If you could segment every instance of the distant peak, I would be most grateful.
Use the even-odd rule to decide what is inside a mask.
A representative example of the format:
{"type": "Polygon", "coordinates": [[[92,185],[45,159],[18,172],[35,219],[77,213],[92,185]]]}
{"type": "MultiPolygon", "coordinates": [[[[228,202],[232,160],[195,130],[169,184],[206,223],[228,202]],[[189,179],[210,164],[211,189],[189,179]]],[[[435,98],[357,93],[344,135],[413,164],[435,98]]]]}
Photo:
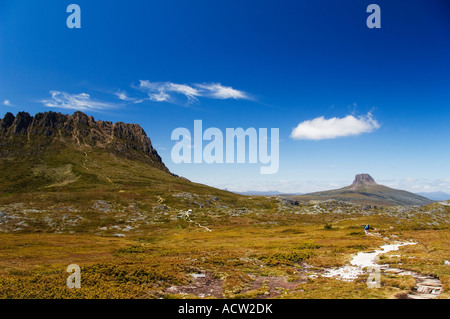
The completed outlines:
{"type": "Polygon", "coordinates": [[[358,174],[355,176],[355,180],[354,180],[352,185],[356,186],[369,185],[377,185],[377,184],[373,178],[368,174],[358,174]]]}

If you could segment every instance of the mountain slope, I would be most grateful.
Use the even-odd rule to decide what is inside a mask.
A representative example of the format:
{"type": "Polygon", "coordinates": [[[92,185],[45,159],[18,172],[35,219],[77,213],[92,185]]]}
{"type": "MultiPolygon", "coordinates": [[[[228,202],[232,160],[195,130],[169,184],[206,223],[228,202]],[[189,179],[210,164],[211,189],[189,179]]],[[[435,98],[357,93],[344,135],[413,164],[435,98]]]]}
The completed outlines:
{"type": "Polygon", "coordinates": [[[144,131],[139,125],[101,121],[80,112],[69,115],[54,112],[38,113],[34,117],[24,112],[19,112],[16,116],[8,112],[0,122],[0,193],[5,201],[15,202],[19,199],[10,197],[19,195],[28,200],[52,196],[53,200],[81,202],[96,199],[112,198],[120,200],[133,196],[152,205],[160,195],[170,193],[181,192],[219,196],[223,199],[234,200],[243,196],[194,183],[173,174],[166,167],[144,131]]]}
{"type": "Polygon", "coordinates": [[[433,202],[432,201],[422,196],[405,191],[391,188],[377,184],[373,178],[368,174],[358,174],[352,184],[346,187],[334,190],[317,192],[295,197],[296,199],[305,200],[325,200],[332,199],[345,201],[356,202],[386,206],[393,205],[425,205],[433,202]]]}
{"type": "Polygon", "coordinates": [[[34,117],[21,111],[16,117],[9,112],[0,122],[0,233],[74,233],[118,237],[145,236],[162,232],[168,229],[188,228],[202,230],[214,223],[228,223],[228,218],[254,212],[253,209],[263,210],[276,207],[277,202],[263,198],[258,200],[193,182],[173,174],[166,167],[140,125],[97,121],[79,111],[70,116],[52,112],[38,113],[34,117]]]}
{"type": "MultiPolygon", "coordinates": [[[[111,184],[110,178],[121,170],[121,162],[130,161],[144,165],[154,172],[161,176],[170,173],[153,147],[150,140],[139,125],[97,121],[81,112],[76,112],[72,115],[65,115],[53,112],[39,113],[33,117],[24,112],[19,112],[16,117],[8,112],[0,122],[0,164],[3,174],[0,186],[4,192],[43,190],[54,187],[89,188],[95,185],[111,184]]],[[[122,181],[134,178],[132,174],[121,176],[122,181]]]]}

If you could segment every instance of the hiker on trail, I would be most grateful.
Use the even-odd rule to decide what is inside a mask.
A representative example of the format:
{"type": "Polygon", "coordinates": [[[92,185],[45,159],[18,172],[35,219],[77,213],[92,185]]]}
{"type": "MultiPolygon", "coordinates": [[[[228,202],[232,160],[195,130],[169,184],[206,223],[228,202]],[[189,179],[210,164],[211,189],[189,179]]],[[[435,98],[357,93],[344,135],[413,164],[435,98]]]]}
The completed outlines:
{"type": "Polygon", "coordinates": [[[369,228],[370,230],[370,225],[368,224],[364,226],[365,232],[367,235],[368,233],[369,228]]]}

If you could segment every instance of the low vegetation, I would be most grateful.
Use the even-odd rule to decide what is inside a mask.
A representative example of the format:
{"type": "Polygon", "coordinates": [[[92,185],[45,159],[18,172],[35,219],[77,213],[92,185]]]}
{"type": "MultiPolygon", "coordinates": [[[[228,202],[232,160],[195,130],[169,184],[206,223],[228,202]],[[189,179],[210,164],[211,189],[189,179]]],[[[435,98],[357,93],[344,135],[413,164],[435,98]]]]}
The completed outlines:
{"type": "MultiPolygon", "coordinates": [[[[84,225],[82,231],[77,231],[77,225],[60,229],[43,222],[40,234],[25,229],[0,234],[0,298],[178,298],[183,297],[272,298],[395,298],[410,291],[414,285],[414,279],[383,275],[381,289],[371,289],[366,286],[364,276],[353,282],[346,282],[333,278],[324,278],[319,275],[325,268],[345,265],[355,253],[377,248],[388,239],[414,240],[420,244],[402,247],[399,257],[382,256],[380,262],[397,267],[434,275],[442,280],[444,287],[442,298],[448,297],[450,271],[444,260],[450,260],[449,250],[450,240],[447,208],[438,215],[419,211],[395,216],[384,212],[363,212],[358,215],[308,214],[304,212],[308,205],[295,206],[298,211],[278,210],[276,198],[260,198],[245,212],[231,216],[231,208],[228,215],[195,209],[191,214],[192,224],[170,209],[165,220],[155,219],[156,213],[142,212],[144,219],[120,238],[108,232],[98,233],[98,229],[104,225],[126,226],[118,221],[124,207],[116,203],[97,205],[98,211],[110,207],[108,212],[97,212],[96,215],[109,214],[108,223],[95,218],[84,225]],[[185,287],[196,279],[190,274],[198,274],[211,271],[215,281],[211,285],[221,285],[221,294],[212,295],[181,292],[173,294],[166,291],[171,287],[185,287]],[[66,286],[66,267],[73,263],[80,265],[82,272],[82,288],[70,290],[66,286]],[[366,236],[360,230],[365,223],[373,224],[382,237],[366,236]],[[273,209],[258,209],[261,202],[273,209]],[[211,232],[199,227],[196,223],[207,225],[211,232]],[[332,232],[323,226],[324,221],[331,226],[332,232]],[[431,223],[438,218],[439,224],[431,223]]],[[[87,219],[90,215],[86,212],[82,216],[87,219]]]]}

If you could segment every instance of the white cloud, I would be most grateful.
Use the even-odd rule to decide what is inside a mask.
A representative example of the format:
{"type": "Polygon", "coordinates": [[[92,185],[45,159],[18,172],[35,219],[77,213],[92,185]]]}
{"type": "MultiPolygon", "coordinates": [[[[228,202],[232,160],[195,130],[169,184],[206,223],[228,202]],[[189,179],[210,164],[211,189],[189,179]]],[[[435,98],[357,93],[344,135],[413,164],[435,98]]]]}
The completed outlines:
{"type": "Polygon", "coordinates": [[[9,101],[11,100],[7,100],[7,99],[3,101],[2,104],[6,106],[13,106],[13,104],[9,101]]]}
{"type": "Polygon", "coordinates": [[[129,97],[127,93],[123,91],[117,91],[119,92],[114,93],[120,100],[128,102],[131,102],[135,104],[142,103],[144,101],[143,99],[139,99],[131,97],[129,97]]]}
{"type": "Polygon", "coordinates": [[[130,98],[127,96],[125,92],[118,92],[114,94],[120,99],[125,101],[129,101],[130,98]]]}
{"type": "Polygon", "coordinates": [[[144,91],[148,94],[150,100],[158,102],[172,101],[175,94],[179,94],[183,95],[187,98],[189,102],[197,101],[197,97],[200,95],[198,90],[188,85],[183,84],[179,84],[168,82],[152,82],[145,80],[141,80],[140,83],[139,88],[144,91]]]}
{"type": "Polygon", "coordinates": [[[300,123],[291,133],[291,138],[300,140],[304,139],[309,140],[315,140],[332,139],[340,137],[355,136],[365,133],[369,133],[379,128],[380,127],[379,123],[375,120],[370,112],[365,116],[361,116],[357,118],[352,115],[349,115],[344,118],[336,118],[326,119],[322,116],[317,118],[300,123]]]}
{"type": "Polygon", "coordinates": [[[172,92],[183,94],[191,101],[192,100],[193,101],[197,100],[197,96],[201,96],[198,90],[194,88],[187,85],[171,83],[168,83],[169,90],[167,91],[172,92]]]}
{"type": "Polygon", "coordinates": [[[389,187],[394,188],[405,190],[416,193],[425,192],[423,193],[432,192],[441,192],[450,193],[450,178],[437,179],[413,178],[405,178],[407,179],[395,180],[380,180],[379,183],[385,185],[389,187]]]}
{"type": "Polygon", "coordinates": [[[70,94],[65,92],[55,91],[50,91],[51,99],[45,99],[40,101],[46,106],[49,107],[68,109],[73,109],[83,111],[92,110],[94,111],[114,108],[114,104],[98,101],[96,101],[91,98],[89,94],[85,93],[77,94],[70,94]]]}
{"type": "Polygon", "coordinates": [[[211,83],[209,84],[196,84],[196,88],[197,87],[201,89],[204,96],[218,99],[250,99],[250,97],[244,92],[234,89],[231,87],[222,86],[220,83],[211,83]]]}
{"type": "Polygon", "coordinates": [[[248,95],[244,92],[229,87],[223,86],[219,83],[194,84],[194,85],[171,83],[173,82],[152,82],[145,80],[141,80],[138,88],[146,93],[151,101],[162,102],[174,102],[179,94],[180,95],[186,97],[189,103],[197,102],[201,96],[202,97],[216,99],[249,99],[248,95]]]}

